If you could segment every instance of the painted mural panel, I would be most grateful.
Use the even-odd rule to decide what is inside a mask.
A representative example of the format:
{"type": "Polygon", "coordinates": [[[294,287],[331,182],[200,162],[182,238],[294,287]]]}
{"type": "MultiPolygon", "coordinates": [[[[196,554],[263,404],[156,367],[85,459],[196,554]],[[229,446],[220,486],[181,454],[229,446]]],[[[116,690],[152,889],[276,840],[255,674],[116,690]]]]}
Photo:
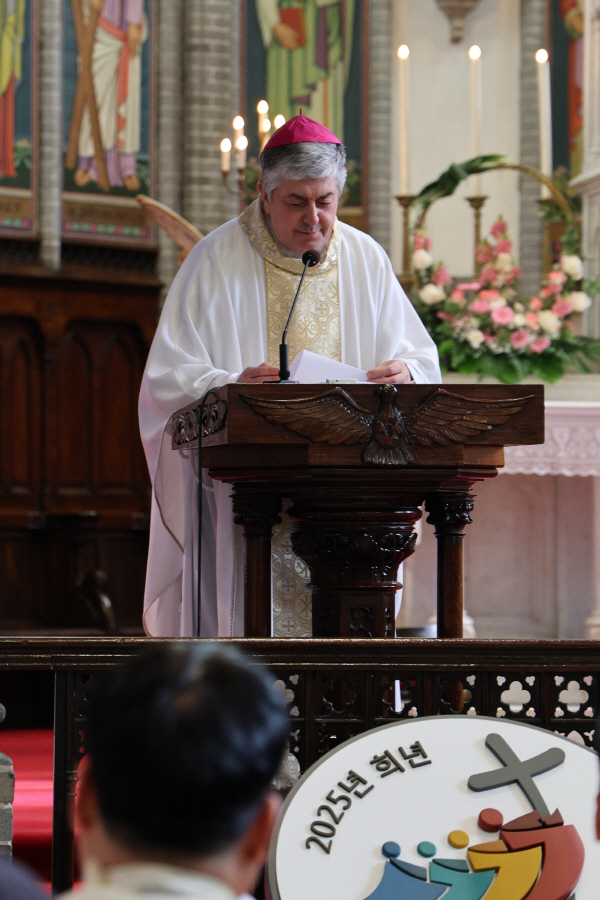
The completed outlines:
{"type": "Polygon", "coordinates": [[[300,111],[327,126],[345,143],[349,162],[349,176],[343,204],[351,222],[361,226],[363,190],[367,120],[363,110],[367,75],[365,17],[364,0],[246,0],[245,54],[246,58],[245,115],[250,157],[258,157],[259,147],[257,103],[262,99],[267,99],[271,124],[278,115],[289,119],[300,111]]]}
{"type": "Polygon", "coordinates": [[[35,234],[37,225],[35,189],[36,183],[36,30],[36,9],[33,0],[0,0],[0,233],[4,236],[21,236],[35,234]]]}
{"type": "Polygon", "coordinates": [[[153,242],[154,234],[135,198],[138,193],[153,194],[153,28],[155,16],[155,0],[64,0],[64,149],[63,236],[80,239],[145,245],[153,242]]]}

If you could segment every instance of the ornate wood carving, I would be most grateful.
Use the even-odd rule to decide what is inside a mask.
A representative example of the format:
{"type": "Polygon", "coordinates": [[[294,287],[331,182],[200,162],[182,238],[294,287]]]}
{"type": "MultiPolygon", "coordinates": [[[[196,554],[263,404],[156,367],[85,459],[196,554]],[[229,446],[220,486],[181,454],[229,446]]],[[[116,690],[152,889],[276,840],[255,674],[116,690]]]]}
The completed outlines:
{"type": "MultiPolygon", "coordinates": [[[[452,495],[440,493],[428,497],[425,504],[426,510],[429,514],[427,522],[434,525],[438,548],[438,613],[438,637],[463,637],[463,561],[462,544],[465,526],[473,521],[470,515],[474,505],[473,498],[467,493],[452,495]]],[[[462,708],[457,698],[454,708],[462,708]]]]}
{"type": "MultiPolygon", "coordinates": [[[[172,420],[173,447],[180,447],[197,440],[199,436],[199,427],[198,423],[200,406],[194,408],[190,408],[173,415],[172,420]]],[[[201,420],[202,428],[202,437],[206,437],[217,433],[224,428],[227,414],[227,405],[225,401],[216,397],[212,400],[205,402],[202,412],[201,420]]]]}
{"type": "Polygon", "coordinates": [[[417,536],[383,528],[369,532],[348,528],[343,531],[334,532],[306,527],[292,535],[292,546],[295,554],[305,561],[310,568],[313,583],[321,587],[327,585],[348,585],[392,583],[395,579],[399,564],[414,552],[417,536]]]}
{"type": "Polygon", "coordinates": [[[340,387],[319,396],[288,400],[276,400],[244,394],[239,395],[253,410],[273,424],[298,433],[314,443],[325,443],[333,445],[367,443],[362,459],[368,463],[393,466],[418,463],[419,455],[417,446],[464,444],[473,436],[505,423],[532,399],[533,395],[521,398],[496,400],[468,398],[453,394],[441,388],[434,388],[428,398],[412,413],[403,413],[397,408],[398,390],[394,385],[382,385],[374,388],[381,401],[376,416],[361,407],[340,387]]]}

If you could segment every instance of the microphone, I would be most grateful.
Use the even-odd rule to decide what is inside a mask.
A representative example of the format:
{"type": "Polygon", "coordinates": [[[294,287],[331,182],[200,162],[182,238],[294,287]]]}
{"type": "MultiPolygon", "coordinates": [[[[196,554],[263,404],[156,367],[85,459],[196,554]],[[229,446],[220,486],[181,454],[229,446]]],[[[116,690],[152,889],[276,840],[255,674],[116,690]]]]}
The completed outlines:
{"type": "Polygon", "coordinates": [[[320,262],[321,256],[317,250],[308,250],[302,255],[302,260],[304,267],[285,328],[283,332],[282,339],[279,348],[280,368],[279,373],[280,383],[299,383],[294,381],[290,381],[289,360],[289,349],[286,340],[288,330],[294,310],[302,285],[308,267],[313,267],[320,262]]]}

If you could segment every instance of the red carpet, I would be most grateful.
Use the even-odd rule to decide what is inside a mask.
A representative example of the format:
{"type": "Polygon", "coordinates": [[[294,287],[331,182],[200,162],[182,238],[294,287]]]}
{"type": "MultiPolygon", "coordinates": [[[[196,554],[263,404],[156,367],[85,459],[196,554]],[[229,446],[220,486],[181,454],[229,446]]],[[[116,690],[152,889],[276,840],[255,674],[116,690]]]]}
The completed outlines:
{"type": "Polygon", "coordinates": [[[31,730],[7,731],[1,730],[0,735],[0,751],[12,759],[15,773],[14,825],[13,848],[14,857],[36,871],[44,881],[49,881],[51,876],[51,852],[53,785],[53,730],[31,730]]]}

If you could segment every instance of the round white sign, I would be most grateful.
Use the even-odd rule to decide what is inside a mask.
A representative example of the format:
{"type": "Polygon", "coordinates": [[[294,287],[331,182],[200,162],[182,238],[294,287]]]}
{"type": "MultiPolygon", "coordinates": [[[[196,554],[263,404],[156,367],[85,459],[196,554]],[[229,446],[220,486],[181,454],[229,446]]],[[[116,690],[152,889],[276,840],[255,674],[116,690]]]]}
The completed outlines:
{"type": "Polygon", "coordinates": [[[306,772],[285,801],[275,832],[269,860],[269,883],[273,900],[486,900],[566,900],[576,891],[577,900],[597,900],[600,889],[600,845],[595,838],[595,813],[599,768],[596,752],[545,730],[521,723],[481,717],[442,716],[397,722],[359,735],[327,754],[306,772]]]}

